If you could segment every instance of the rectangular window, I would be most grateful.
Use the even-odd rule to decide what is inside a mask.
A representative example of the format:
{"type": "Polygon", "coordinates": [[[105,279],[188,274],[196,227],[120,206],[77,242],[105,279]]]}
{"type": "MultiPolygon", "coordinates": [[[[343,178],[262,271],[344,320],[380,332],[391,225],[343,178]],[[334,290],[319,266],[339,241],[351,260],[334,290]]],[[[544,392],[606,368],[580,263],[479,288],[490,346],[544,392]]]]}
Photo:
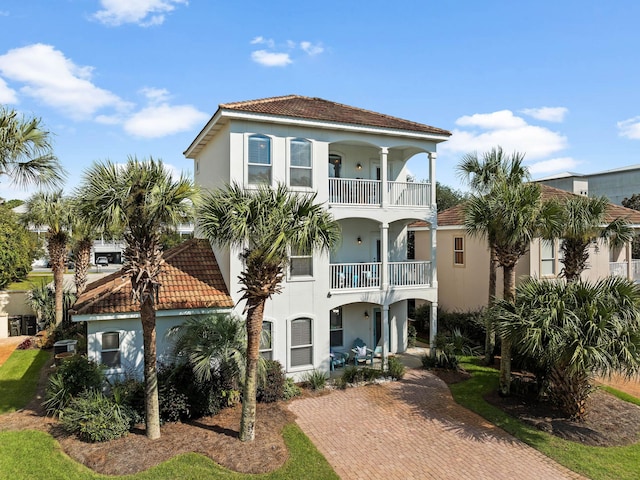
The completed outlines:
{"type": "Polygon", "coordinates": [[[271,138],[261,135],[252,135],[249,139],[248,172],[248,177],[247,179],[249,184],[271,184],[271,138]]]}
{"type": "Polygon", "coordinates": [[[454,265],[464,265],[464,237],[454,237],[454,265]]]}
{"type": "Polygon", "coordinates": [[[272,337],[272,322],[264,321],[262,324],[262,335],[261,335],[259,351],[262,358],[266,360],[273,360],[272,337]]]}
{"type": "Polygon", "coordinates": [[[101,362],[111,368],[118,368],[121,366],[120,351],[120,341],[118,332],[102,333],[102,339],[101,362]]]}
{"type": "Polygon", "coordinates": [[[330,347],[343,347],[343,331],[342,308],[340,307],[330,310],[330,347]]]}
{"type": "Polygon", "coordinates": [[[553,241],[543,240],[541,243],[540,251],[541,265],[541,276],[553,276],[556,274],[555,269],[556,264],[555,261],[555,250],[553,241]]]}
{"type": "Polygon", "coordinates": [[[312,320],[309,318],[301,318],[291,321],[291,340],[290,363],[291,367],[295,367],[307,365],[311,365],[313,361],[312,330],[312,320]]]}
{"type": "Polygon", "coordinates": [[[312,255],[308,254],[303,254],[304,252],[293,250],[290,259],[290,276],[293,277],[309,276],[313,276],[313,259],[312,255]]]}
{"type": "Polygon", "coordinates": [[[290,143],[290,186],[308,187],[312,187],[312,171],[311,148],[311,142],[304,139],[293,139],[290,143]]]}

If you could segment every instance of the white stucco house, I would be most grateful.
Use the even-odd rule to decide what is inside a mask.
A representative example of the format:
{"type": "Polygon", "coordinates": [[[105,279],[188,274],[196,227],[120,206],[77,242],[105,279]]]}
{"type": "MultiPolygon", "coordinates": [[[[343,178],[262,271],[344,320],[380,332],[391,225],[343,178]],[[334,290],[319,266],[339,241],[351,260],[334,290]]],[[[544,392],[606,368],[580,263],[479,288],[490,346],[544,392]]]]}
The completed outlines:
{"type": "MultiPolygon", "coordinates": [[[[264,328],[271,332],[270,341],[261,346],[262,355],[280,361],[289,375],[294,377],[315,368],[329,371],[331,350],[350,353],[355,339],[359,338],[371,349],[377,348],[383,355],[407,349],[407,300],[421,300],[432,305],[432,332],[436,332],[438,289],[436,270],[436,146],[451,135],[446,130],[317,98],[290,95],[243,102],[222,104],[184,152],[186,157],[194,161],[195,184],[207,192],[234,182],[250,189],[265,183],[272,186],[282,183],[301,193],[317,193],[316,201],[322,203],[340,224],[342,231],[341,241],[332,252],[292,256],[281,294],[275,296],[266,304],[264,328]],[[417,221],[426,226],[426,256],[420,260],[408,259],[407,225],[417,221]],[[428,163],[429,179],[424,183],[411,182],[406,162],[415,157],[428,163]]],[[[235,312],[242,315],[243,309],[238,278],[243,268],[238,252],[213,246],[213,253],[235,312]]],[[[100,347],[99,332],[118,327],[118,317],[108,322],[90,320],[90,345],[94,351],[100,347]]]]}

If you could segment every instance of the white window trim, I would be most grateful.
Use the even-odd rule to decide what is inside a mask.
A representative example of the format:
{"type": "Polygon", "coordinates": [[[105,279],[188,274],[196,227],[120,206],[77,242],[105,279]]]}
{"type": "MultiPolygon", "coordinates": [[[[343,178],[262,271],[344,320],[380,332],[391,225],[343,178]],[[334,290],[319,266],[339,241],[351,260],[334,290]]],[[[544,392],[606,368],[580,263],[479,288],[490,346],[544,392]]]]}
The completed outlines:
{"type": "Polygon", "coordinates": [[[262,323],[267,323],[267,322],[271,324],[271,328],[270,349],[263,349],[259,348],[259,353],[270,351],[271,353],[271,360],[276,360],[275,355],[275,343],[276,333],[275,335],[276,326],[275,328],[276,323],[273,319],[269,318],[264,318],[262,323]]]}
{"type": "Polygon", "coordinates": [[[116,372],[123,371],[122,347],[123,333],[124,332],[112,330],[108,330],[100,333],[100,363],[107,367],[107,372],[116,372]],[[103,352],[114,352],[116,351],[120,353],[120,366],[111,366],[103,363],[103,352]],[[103,337],[107,334],[118,334],[118,349],[103,349],[103,337]]]}
{"type": "Polygon", "coordinates": [[[465,236],[461,235],[454,235],[453,240],[453,265],[456,267],[464,267],[466,264],[466,240],[465,236]],[[456,263],[456,253],[462,252],[463,263],[456,263]],[[462,239],[462,249],[456,249],[456,239],[462,239]]]}
{"type": "Polygon", "coordinates": [[[559,250],[556,241],[552,240],[548,240],[540,239],[539,246],[539,267],[540,277],[547,278],[556,278],[558,270],[558,264],[559,250]],[[551,252],[553,256],[550,258],[543,258],[543,244],[546,242],[551,245],[551,252]],[[543,261],[552,262],[553,268],[553,272],[549,274],[543,273],[543,261]]]}
{"type": "Polygon", "coordinates": [[[271,181],[268,185],[273,187],[274,181],[274,150],[275,138],[271,135],[257,132],[247,133],[245,134],[244,145],[245,150],[244,161],[244,182],[245,188],[252,189],[258,189],[261,184],[257,184],[249,183],[248,176],[249,178],[249,169],[250,165],[261,166],[267,166],[264,164],[249,164],[249,141],[251,137],[264,137],[270,139],[270,155],[271,181]]]}
{"type": "Polygon", "coordinates": [[[292,190],[310,192],[314,191],[315,180],[314,175],[315,166],[314,161],[315,142],[310,139],[302,137],[289,137],[287,140],[287,147],[286,151],[287,159],[287,170],[286,174],[287,178],[287,184],[292,190]],[[310,167],[291,166],[291,145],[293,140],[303,140],[309,142],[310,146],[310,167]],[[311,173],[311,186],[308,187],[304,186],[295,186],[291,185],[291,168],[308,169],[311,173]]]}
{"type": "MultiPolygon", "coordinates": [[[[342,344],[340,345],[332,346],[330,345],[330,348],[343,348],[345,347],[344,343],[344,336],[345,338],[344,331],[344,313],[342,310],[342,306],[334,308],[339,309],[341,310],[341,314],[340,318],[341,322],[341,328],[337,329],[332,329],[331,324],[331,320],[330,318],[329,325],[329,330],[330,342],[331,344],[331,332],[337,331],[341,331],[342,333],[342,344]]],[[[330,316],[332,312],[330,310],[330,316]]]]}
{"type": "Polygon", "coordinates": [[[315,340],[315,329],[317,320],[314,315],[307,313],[301,313],[287,319],[287,372],[291,372],[306,371],[315,366],[315,359],[316,349],[314,344],[315,340]],[[310,364],[295,366],[296,367],[291,366],[291,353],[292,347],[291,342],[291,330],[292,322],[299,319],[304,319],[311,319],[311,344],[307,345],[301,345],[292,348],[300,348],[311,346],[312,354],[312,363],[310,364]]]}
{"type": "Polygon", "coordinates": [[[291,260],[287,268],[287,282],[314,281],[314,273],[316,270],[316,266],[315,257],[312,252],[310,255],[289,255],[289,259],[296,258],[311,258],[311,263],[312,275],[292,275],[291,270],[291,260]]]}

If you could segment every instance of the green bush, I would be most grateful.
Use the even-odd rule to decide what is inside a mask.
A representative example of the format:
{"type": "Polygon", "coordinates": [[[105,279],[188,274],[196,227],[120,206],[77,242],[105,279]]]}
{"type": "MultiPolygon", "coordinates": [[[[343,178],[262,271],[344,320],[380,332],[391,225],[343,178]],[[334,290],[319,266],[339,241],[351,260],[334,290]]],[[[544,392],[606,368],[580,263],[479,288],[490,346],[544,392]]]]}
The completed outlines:
{"type": "Polygon", "coordinates": [[[283,368],[279,361],[267,360],[265,363],[265,375],[260,379],[257,391],[257,401],[266,403],[275,402],[284,398],[284,391],[286,376],[283,368]]]}
{"type": "Polygon", "coordinates": [[[464,312],[449,312],[442,310],[438,310],[438,333],[453,335],[456,330],[463,336],[473,345],[484,345],[486,328],[485,323],[484,310],[464,312]]]}
{"type": "Polygon", "coordinates": [[[283,388],[283,400],[287,400],[299,395],[302,393],[300,387],[297,386],[292,378],[286,378],[283,388]]]}
{"type": "Polygon", "coordinates": [[[188,396],[184,393],[179,391],[176,385],[166,384],[159,387],[159,396],[160,417],[163,421],[174,422],[191,418],[190,411],[190,405],[188,396]]]}
{"type": "Polygon", "coordinates": [[[315,369],[303,375],[303,382],[310,388],[314,390],[321,390],[325,388],[327,380],[327,375],[323,372],[315,369]]]}
{"type": "Polygon", "coordinates": [[[110,396],[111,400],[125,410],[131,418],[131,423],[135,424],[144,423],[145,417],[144,382],[131,377],[123,380],[118,380],[110,385],[110,396]]]}
{"type": "Polygon", "coordinates": [[[131,420],[125,410],[105,396],[101,392],[89,390],[72,399],[66,407],[61,411],[60,418],[64,429],[70,433],[74,433],[82,440],[93,442],[101,442],[115,439],[127,434],[130,428],[131,420]]]}
{"type": "Polygon", "coordinates": [[[374,369],[366,367],[364,368],[358,368],[354,366],[346,367],[342,376],[342,380],[345,384],[363,382],[370,382],[379,378],[385,374],[380,370],[374,369]]]}
{"type": "Polygon", "coordinates": [[[412,348],[416,346],[417,336],[417,330],[415,326],[413,325],[409,325],[408,328],[408,348],[412,348]]]}
{"type": "Polygon", "coordinates": [[[71,398],[90,390],[100,391],[104,381],[104,366],[96,363],[80,355],[75,355],[65,360],[58,368],[56,372],[50,376],[43,404],[48,414],[53,415],[57,415],[69,402],[71,398]]]}
{"type": "Polygon", "coordinates": [[[428,369],[439,368],[449,370],[458,370],[459,364],[459,360],[457,356],[452,353],[448,353],[443,351],[437,351],[435,357],[432,357],[428,355],[424,355],[420,358],[424,369],[428,369]]]}
{"type": "Polygon", "coordinates": [[[406,368],[402,362],[398,358],[394,356],[388,356],[388,373],[393,379],[398,380],[402,379],[406,372],[406,368]]]}

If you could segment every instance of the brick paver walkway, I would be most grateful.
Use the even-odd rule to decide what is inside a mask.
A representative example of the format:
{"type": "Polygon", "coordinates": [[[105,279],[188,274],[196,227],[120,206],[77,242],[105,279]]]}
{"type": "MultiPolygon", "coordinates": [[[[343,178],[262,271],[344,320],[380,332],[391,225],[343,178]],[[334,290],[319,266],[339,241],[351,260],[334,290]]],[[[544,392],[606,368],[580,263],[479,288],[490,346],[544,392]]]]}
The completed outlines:
{"type": "Polygon", "coordinates": [[[410,480],[425,479],[471,479],[480,480],[519,479],[577,479],[582,477],[570,471],[454,402],[446,385],[439,379],[425,370],[410,370],[402,381],[340,390],[324,395],[292,401],[289,408],[297,415],[297,423],[327,459],[341,478],[353,480],[392,479],[410,480]]]}

